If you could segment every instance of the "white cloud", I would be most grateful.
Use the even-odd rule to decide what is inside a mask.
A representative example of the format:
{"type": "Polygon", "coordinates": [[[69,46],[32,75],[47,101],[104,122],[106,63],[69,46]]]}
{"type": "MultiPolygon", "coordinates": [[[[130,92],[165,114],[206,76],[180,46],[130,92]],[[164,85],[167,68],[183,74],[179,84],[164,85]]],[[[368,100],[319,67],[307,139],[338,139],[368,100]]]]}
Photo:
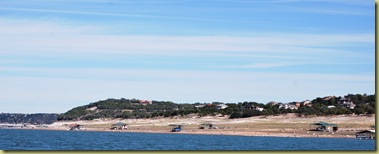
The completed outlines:
{"type": "Polygon", "coordinates": [[[339,9],[341,8],[336,9],[326,8],[308,7],[286,7],[286,11],[287,10],[295,12],[315,13],[324,14],[328,14],[347,15],[353,15],[370,16],[374,16],[374,3],[372,3],[371,6],[372,6],[372,10],[364,9],[356,10],[358,9],[339,9]]]}
{"type": "Polygon", "coordinates": [[[281,78],[298,79],[304,78],[315,80],[319,79],[333,81],[349,81],[354,82],[365,81],[374,81],[372,74],[357,75],[341,74],[331,74],[309,73],[273,73],[251,72],[218,71],[171,70],[143,69],[133,69],[99,68],[36,68],[14,67],[0,67],[0,71],[6,72],[11,71],[21,73],[32,73],[50,78],[65,78],[103,80],[125,79],[145,81],[150,82],[160,81],[191,80],[202,80],[211,81],[220,80],[218,81],[227,80],[247,81],[251,79],[276,80],[281,78]]]}
{"type": "Polygon", "coordinates": [[[374,34],[329,34],[325,35],[321,34],[268,34],[264,35],[260,34],[248,37],[228,36],[156,36],[114,35],[106,34],[106,27],[98,27],[90,25],[67,25],[45,21],[16,20],[0,18],[0,54],[15,54],[19,53],[24,54],[28,53],[41,54],[68,53],[83,54],[92,53],[90,54],[103,53],[142,54],[163,55],[167,54],[179,56],[182,55],[200,55],[219,56],[224,54],[229,55],[237,55],[257,57],[281,57],[296,56],[304,58],[310,57],[335,56],[356,57],[362,54],[360,53],[334,49],[334,47],[348,46],[365,43],[374,45],[374,34]]]}
{"type": "Polygon", "coordinates": [[[262,3],[260,2],[267,3],[291,3],[308,2],[325,3],[337,3],[343,5],[343,4],[358,5],[366,5],[370,4],[373,5],[374,3],[373,1],[369,0],[362,0],[358,1],[354,0],[212,0],[215,1],[225,2],[240,3],[262,3]]]}
{"type": "Polygon", "coordinates": [[[207,20],[207,21],[212,20],[214,19],[197,18],[191,17],[173,16],[157,15],[141,13],[140,12],[134,13],[119,13],[92,11],[82,11],[70,10],[66,10],[54,9],[56,10],[50,9],[41,9],[21,8],[1,8],[0,6],[0,10],[18,11],[31,12],[38,12],[51,13],[70,14],[85,15],[104,16],[123,17],[128,17],[147,18],[154,18],[165,19],[184,20],[207,20]]]}
{"type": "Polygon", "coordinates": [[[291,62],[267,62],[265,63],[258,63],[242,65],[234,65],[224,66],[220,66],[218,67],[225,68],[261,68],[259,69],[268,68],[279,67],[295,65],[300,65],[305,64],[307,63],[291,62]]]}
{"type": "Polygon", "coordinates": [[[99,27],[94,26],[90,25],[85,25],[67,24],[63,24],[63,21],[58,19],[47,19],[43,18],[37,19],[20,19],[0,18],[0,34],[7,38],[7,37],[16,35],[18,37],[30,37],[36,35],[38,36],[45,35],[43,36],[57,34],[61,35],[66,34],[74,34],[81,33],[79,34],[97,33],[103,30],[99,27]]]}

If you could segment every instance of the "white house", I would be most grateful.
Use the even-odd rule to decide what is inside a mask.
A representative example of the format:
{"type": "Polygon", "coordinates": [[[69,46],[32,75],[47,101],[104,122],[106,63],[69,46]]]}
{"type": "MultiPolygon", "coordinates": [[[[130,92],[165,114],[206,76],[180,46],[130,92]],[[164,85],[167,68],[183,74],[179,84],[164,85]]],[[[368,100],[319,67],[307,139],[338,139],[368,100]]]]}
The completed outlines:
{"type": "Polygon", "coordinates": [[[288,109],[289,105],[287,104],[280,104],[279,108],[281,108],[288,109]]]}
{"type": "Polygon", "coordinates": [[[256,105],[255,110],[262,111],[265,109],[257,106],[256,105]]]}
{"type": "Polygon", "coordinates": [[[293,110],[297,110],[299,108],[295,105],[289,105],[289,109],[293,110]]]}
{"type": "Polygon", "coordinates": [[[295,105],[289,104],[282,104],[278,107],[281,108],[294,110],[297,110],[299,108],[295,105]]]}
{"type": "Polygon", "coordinates": [[[335,108],[335,106],[334,105],[331,105],[327,106],[327,108],[335,108]]]}
{"type": "Polygon", "coordinates": [[[271,101],[266,104],[273,106],[278,104],[278,102],[272,101],[271,101]]]}
{"type": "Polygon", "coordinates": [[[219,104],[215,107],[218,109],[224,109],[228,107],[227,105],[223,104],[219,104]]]}
{"type": "Polygon", "coordinates": [[[195,108],[204,108],[206,106],[203,104],[199,105],[195,105],[195,108]]]}
{"type": "Polygon", "coordinates": [[[312,101],[306,100],[300,103],[302,104],[300,105],[305,106],[311,103],[311,102],[312,101]]]}
{"type": "Polygon", "coordinates": [[[140,104],[144,105],[148,105],[152,104],[152,101],[150,100],[140,100],[140,102],[139,100],[140,104]]]}
{"type": "Polygon", "coordinates": [[[345,107],[349,109],[353,109],[357,106],[351,101],[348,102],[344,101],[341,106],[345,107]]]}

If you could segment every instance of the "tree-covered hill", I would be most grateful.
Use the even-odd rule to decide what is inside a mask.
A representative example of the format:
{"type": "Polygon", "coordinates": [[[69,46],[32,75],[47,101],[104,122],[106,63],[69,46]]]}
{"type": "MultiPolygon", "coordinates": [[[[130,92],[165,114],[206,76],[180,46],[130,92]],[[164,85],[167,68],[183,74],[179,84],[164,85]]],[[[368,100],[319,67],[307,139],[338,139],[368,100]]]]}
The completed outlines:
{"type": "Polygon", "coordinates": [[[214,115],[218,114],[227,115],[231,118],[240,118],[265,115],[277,115],[289,113],[296,113],[300,116],[308,116],[310,115],[319,116],[349,114],[375,114],[375,95],[357,94],[347,94],[349,95],[336,97],[336,96],[319,97],[310,101],[308,105],[303,102],[275,103],[268,103],[266,104],[254,102],[224,103],[216,102],[211,103],[179,104],[169,101],[150,101],[134,99],[124,99],[126,98],[116,99],[112,98],[91,103],[87,105],[76,107],[58,116],[58,120],[89,120],[101,118],[122,118],[126,119],[162,117],[183,116],[190,114],[195,114],[199,116],[214,115]],[[225,108],[219,108],[220,103],[228,106],[225,108]],[[287,106],[295,106],[295,108],[287,108],[287,106]]]}
{"type": "Polygon", "coordinates": [[[241,118],[266,115],[277,115],[291,113],[295,113],[300,116],[322,116],[348,114],[346,115],[354,114],[358,115],[367,114],[375,114],[376,104],[375,95],[357,94],[349,94],[344,96],[333,96],[319,97],[310,101],[305,101],[309,103],[308,105],[303,102],[274,103],[272,102],[266,104],[254,102],[222,103],[218,102],[208,103],[179,104],[169,101],[150,101],[134,99],[114,99],[112,98],[73,108],[65,113],[59,114],[49,114],[45,113],[31,114],[9,113],[0,113],[0,123],[9,123],[16,124],[20,123],[37,124],[50,124],[58,120],[89,120],[101,118],[118,118],[131,119],[146,118],[161,117],[184,116],[191,114],[199,116],[214,115],[225,115],[230,117],[228,118],[241,118]],[[286,108],[290,106],[296,106],[296,108],[286,108]],[[225,106],[224,108],[220,107],[220,104],[225,106]]]}
{"type": "Polygon", "coordinates": [[[12,113],[0,113],[0,123],[21,124],[19,123],[37,124],[35,125],[44,124],[50,124],[56,121],[57,121],[58,114],[50,114],[44,113],[30,114],[12,113]]]}
{"type": "Polygon", "coordinates": [[[327,115],[353,114],[375,114],[375,105],[376,107],[375,95],[357,94],[349,94],[343,97],[338,97],[332,96],[321,98],[319,97],[313,100],[312,101],[312,107],[301,107],[295,112],[302,115],[316,115],[320,116],[327,115]],[[355,105],[354,109],[351,109],[343,106],[345,105],[344,102],[351,102],[355,105]]]}
{"type": "Polygon", "coordinates": [[[74,108],[63,114],[58,117],[58,120],[76,120],[80,119],[85,120],[90,120],[100,118],[148,118],[162,116],[166,117],[180,115],[186,115],[195,112],[193,104],[176,104],[172,102],[168,101],[151,101],[144,104],[144,100],[130,99],[126,99],[122,98],[120,99],[111,99],[103,100],[74,108]]]}

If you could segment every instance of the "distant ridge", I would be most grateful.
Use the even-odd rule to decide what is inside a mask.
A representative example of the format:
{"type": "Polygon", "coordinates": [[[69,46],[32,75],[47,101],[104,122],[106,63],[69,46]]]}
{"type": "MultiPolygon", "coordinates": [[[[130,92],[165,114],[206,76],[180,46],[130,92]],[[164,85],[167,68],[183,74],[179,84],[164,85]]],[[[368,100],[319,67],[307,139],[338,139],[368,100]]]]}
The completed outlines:
{"type": "Polygon", "coordinates": [[[56,121],[59,114],[47,113],[26,114],[17,113],[0,113],[0,123],[19,124],[21,123],[26,124],[26,123],[31,124],[41,125],[42,124],[50,124],[56,121]]]}

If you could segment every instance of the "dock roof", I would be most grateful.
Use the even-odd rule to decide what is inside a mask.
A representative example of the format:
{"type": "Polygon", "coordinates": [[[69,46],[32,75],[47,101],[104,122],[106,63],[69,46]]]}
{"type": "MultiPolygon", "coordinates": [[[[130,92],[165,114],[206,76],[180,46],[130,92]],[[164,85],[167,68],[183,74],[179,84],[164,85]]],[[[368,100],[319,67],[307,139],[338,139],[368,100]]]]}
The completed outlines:
{"type": "Polygon", "coordinates": [[[127,124],[122,122],[118,122],[112,125],[113,126],[118,126],[129,125],[127,124]]]}
{"type": "Polygon", "coordinates": [[[325,126],[334,127],[338,125],[334,124],[333,124],[325,122],[318,122],[311,124],[314,125],[318,125],[325,126]]]}
{"type": "Polygon", "coordinates": [[[367,133],[368,132],[375,133],[375,130],[363,130],[365,131],[356,132],[359,133],[367,133]]]}
{"type": "Polygon", "coordinates": [[[212,125],[214,123],[208,122],[204,122],[199,125],[212,125]]]}

